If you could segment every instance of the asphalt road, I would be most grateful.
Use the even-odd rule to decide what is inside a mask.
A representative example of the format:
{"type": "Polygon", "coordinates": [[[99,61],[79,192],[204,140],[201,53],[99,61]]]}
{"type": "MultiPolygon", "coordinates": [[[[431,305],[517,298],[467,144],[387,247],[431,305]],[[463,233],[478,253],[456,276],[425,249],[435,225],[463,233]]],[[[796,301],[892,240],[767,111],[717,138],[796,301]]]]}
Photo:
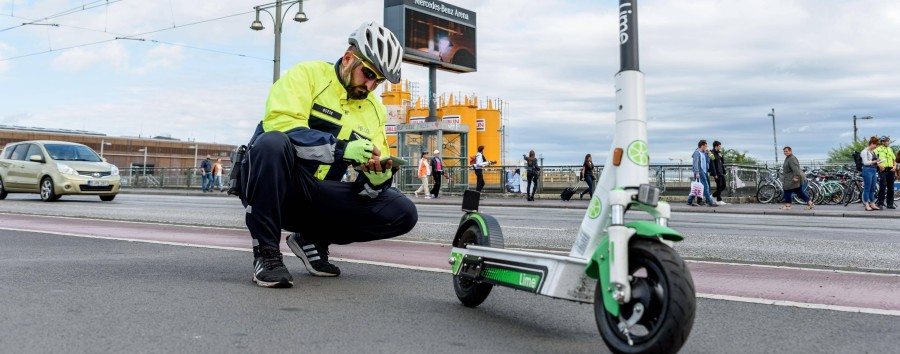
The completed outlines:
{"type": "MultiPolygon", "coordinates": [[[[291,256],[285,259],[298,285],[291,289],[275,290],[258,288],[249,281],[251,269],[249,254],[241,251],[74,237],[46,233],[3,230],[4,214],[68,216],[73,220],[96,219],[133,221],[140,224],[216,226],[234,233],[244,230],[242,206],[236,198],[121,194],[111,203],[92,197],[65,197],[56,203],[43,203],[33,195],[11,195],[0,203],[0,352],[265,352],[486,352],[496,353],[549,352],[608,352],[594,325],[592,306],[557,300],[506,289],[496,289],[484,304],[475,310],[462,307],[453,294],[449,274],[374,265],[339,262],[345,273],[337,280],[307,276],[300,262],[291,256]]],[[[900,220],[844,217],[677,212],[670,224],[688,237],[675,248],[690,260],[840,269],[889,274],[892,283],[900,270],[900,220]]],[[[698,297],[698,314],[684,353],[888,353],[900,348],[900,317],[720,300],[698,297]]],[[[577,209],[484,206],[481,210],[500,219],[507,246],[567,252],[584,212],[577,209]]],[[[400,239],[448,244],[461,214],[456,205],[419,204],[420,221],[415,229],[400,239]]],[[[46,222],[69,224],[65,219],[48,218],[46,222]]]]}
{"type": "MultiPolygon", "coordinates": [[[[473,310],[460,305],[453,294],[449,274],[341,262],[344,273],[340,278],[315,278],[296,271],[294,289],[262,289],[250,283],[250,254],[238,251],[118,241],[0,230],[0,307],[4,316],[0,324],[0,351],[11,353],[65,352],[158,352],[239,353],[252,352],[394,353],[601,353],[608,352],[594,325],[592,306],[557,300],[506,289],[496,289],[484,304],[473,310]]],[[[890,353],[900,346],[900,317],[850,313],[705,299],[699,299],[695,327],[682,353],[890,353]]],[[[297,258],[285,258],[289,269],[303,268],[297,258]]]]}
{"type": "MultiPolygon", "coordinates": [[[[900,272],[900,218],[824,217],[809,217],[793,215],[777,215],[675,212],[669,225],[686,235],[686,240],[676,245],[676,249],[687,259],[708,260],[847,269],[900,272]]],[[[95,197],[67,196],[54,203],[42,203],[36,196],[11,194],[0,205],[0,212],[156,222],[168,224],[213,226],[245,229],[242,206],[236,198],[126,194],[120,194],[114,202],[101,202],[95,197]]],[[[568,252],[585,211],[576,209],[485,206],[482,210],[500,220],[508,247],[554,250],[568,252]]],[[[449,244],[461,213],[458,206],[450,205],[418,204],[419,222],[414,230],[399,239],[444,242],[449,244]]],[[[640,214],[628,213],[632,218],[640,214]]]]}

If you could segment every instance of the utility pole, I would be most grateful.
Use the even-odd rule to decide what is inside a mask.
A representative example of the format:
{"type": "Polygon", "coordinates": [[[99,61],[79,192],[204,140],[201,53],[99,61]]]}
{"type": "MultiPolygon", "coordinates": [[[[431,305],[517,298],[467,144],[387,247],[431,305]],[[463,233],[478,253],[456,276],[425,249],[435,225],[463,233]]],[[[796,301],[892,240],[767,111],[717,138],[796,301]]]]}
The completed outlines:
{"type": "Polygon", "coordinates": [[[774,149],[776,164],[777,165],[779,161],[778,158],[777,137],[776,133],[775,118],[774,108],[772,108],[770,113],[767,115],[772,117],[773,135],[773,139],[774,149]]]}

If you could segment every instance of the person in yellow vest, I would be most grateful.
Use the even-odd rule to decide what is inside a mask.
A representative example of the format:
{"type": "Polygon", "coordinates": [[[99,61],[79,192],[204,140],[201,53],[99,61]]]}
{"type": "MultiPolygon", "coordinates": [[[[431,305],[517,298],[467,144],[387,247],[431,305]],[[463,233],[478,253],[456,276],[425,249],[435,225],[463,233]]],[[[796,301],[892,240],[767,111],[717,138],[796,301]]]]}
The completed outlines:
{"type": "Polygon", "coordinates": [[[890,145],[891,139],[887,136],[880,136],[880,145],[874,151],[880,161],[878,165],[878,174],[879,188],[877,198],[877,206],[881,208],[895,209],[894,200],[894,188],[896,161],[896,156],[890,145]]]}
{"type": "Polygon", "coordinates": [[[394,168],[389,160],[383,167],[379,161],[390,154],[385,131],[386,109],[373,92],[383,81],[400,82],[403,50],[395,35],[388,29],[374,22],[367,22],[358,27],[348,38],[349,47],[334,64],[321,61],[302,62],[294,66],[272,86],[266,104],[265,114],[249,143],[241,165],[240,196],[245,207],[246,224],[253,239],[254,270],[253,281],[261,287],[292,287],[294,279],[284,265],[279,245],[282,230],[291,231],[285,243],[300,260],[313,276],[339,276],[340,269],[328,261],[329,245],[369,241],[395,237],[409,232],[417,224],[417,210],[412,201],[391,187],[394,168]],[[340,183],[348,165],[355,166],[361,171],[353,183],[340,183]]]}
{"type": "Polygon", "coordinates": [[[430,199],[431,197],[430,192],[428,188],[428,179],[431,173],[429,160],[426,156],[428,152],[422,152],[421,157],[419,161],[418,168],[418,177],[422,183],[420,187],[414,192],[417,199],[419,192],[427,193],[425,198],[430,199]]]}

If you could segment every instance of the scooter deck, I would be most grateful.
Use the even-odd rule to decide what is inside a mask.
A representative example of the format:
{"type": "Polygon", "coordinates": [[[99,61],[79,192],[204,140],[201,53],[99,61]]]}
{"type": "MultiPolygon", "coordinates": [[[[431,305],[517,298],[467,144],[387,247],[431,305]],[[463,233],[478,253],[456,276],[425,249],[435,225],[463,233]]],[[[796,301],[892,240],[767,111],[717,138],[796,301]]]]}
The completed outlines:
{"type": "Polygon", "coordinates": [[[453,247],[452,254],[456,261],[453,268],[454,275],[466,276],[483,282],[556,298],[586,303],[593,303],[596,284],[596,280],[586,276],[585,269],[588,263],[588,259],[524,251],[503,249],[472,245],[468,245],[466,249],[453,247]]]}

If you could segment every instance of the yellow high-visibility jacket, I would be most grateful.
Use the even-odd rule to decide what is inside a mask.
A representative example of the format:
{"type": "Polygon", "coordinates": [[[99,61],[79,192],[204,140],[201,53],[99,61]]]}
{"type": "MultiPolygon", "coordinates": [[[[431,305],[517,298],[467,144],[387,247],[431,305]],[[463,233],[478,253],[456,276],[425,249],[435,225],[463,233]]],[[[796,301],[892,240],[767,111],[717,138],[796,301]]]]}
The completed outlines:
{"type": "Polygon", "coordinates": [[[319,180],[340,180],[347,167],[342,160],[344,148],[349,141],[355,140],[359,137],[369,140],[380,150],[382,158],[390,156],[390,152],[385,131],[386,117],[386,108],[371,92],[365,99],[356,100],[347,98],[347,92],[339,78],[338,65],[320,61],[310,61],[297,64],[292,68],[272,86],[266,104],[266,112],[261,124],[263,131],[284,131],[292,140],[299,158],[304,160],[319,162],[314,173],[319,180]]]}

